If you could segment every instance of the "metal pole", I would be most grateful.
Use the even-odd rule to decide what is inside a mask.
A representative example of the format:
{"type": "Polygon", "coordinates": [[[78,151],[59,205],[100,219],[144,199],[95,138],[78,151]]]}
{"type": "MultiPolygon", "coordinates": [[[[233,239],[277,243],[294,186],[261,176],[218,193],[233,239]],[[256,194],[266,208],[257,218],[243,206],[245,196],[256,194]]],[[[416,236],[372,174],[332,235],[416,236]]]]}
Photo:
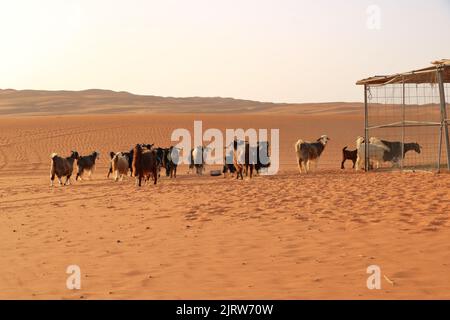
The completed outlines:
{"type": "Polygon", "coordinates": [[[364,136],[365,142],[365,171],[369,171],[370,166],[369,165],[369,134],[368,130],[369,126],[368,111],[368,104],[367,93],[368,87],[365,83],[364,88],[364,98],[365,118],[365,138],[364,136]]]}
{"type": "Polygon", "coordinates": [[[443,126],[441,125],[439,129],[439,135],[438,152],[438,157],[437,172],[440,173],[441,161],[442,146],[442,142],[443,126]]]}
{"type": "Polygon", "coordinates": [[[405,133],[405,83],[403,78],[402,89],[402,135],[401,154],[401,170],[403,170],[404,166],[404,153],[405,133]]]}
{"type": "MultiPolygon", "coordinates": [[[[439,89],[440,97],[441,119],[441,132],[443,128],[443,131],[446,145],[447,157],[447,167],[449,171],[450,169],[450,144],[449,137],[448,124],[446,108],[446,104],[445,91],[442,74],[442,68],[439,68],[437,74],[438,72],[439,89]]],[[[439,154],[440,158],[441,154],[439,154]]]]}

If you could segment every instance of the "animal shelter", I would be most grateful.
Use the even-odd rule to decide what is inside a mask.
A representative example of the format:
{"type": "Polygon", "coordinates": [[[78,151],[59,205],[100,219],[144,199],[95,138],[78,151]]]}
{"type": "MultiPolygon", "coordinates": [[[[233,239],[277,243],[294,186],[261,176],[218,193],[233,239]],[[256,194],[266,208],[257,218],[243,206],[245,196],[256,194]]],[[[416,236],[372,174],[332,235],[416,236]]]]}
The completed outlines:
{"type": "MultiPolygon", "coordinates": [[[[389,170],[422,170],[438,172],[446,167],[450,171],[450,148],[448,126],[449,120],[448,116],[450,84],[450,58],[432,62],[431,66],[422,69],[390,75],[376,76],[357,81],[357,85],[364,85],[364,95],[365,123],[364,140],[373,144],[373,140],[384,141],[390,147],[390,151],[386,152],[380,169],[389,170]]],[[[361,145],[365,148],[364,157],[364,170],[370,170],[371,156],[368,143],[361,145]]]]}

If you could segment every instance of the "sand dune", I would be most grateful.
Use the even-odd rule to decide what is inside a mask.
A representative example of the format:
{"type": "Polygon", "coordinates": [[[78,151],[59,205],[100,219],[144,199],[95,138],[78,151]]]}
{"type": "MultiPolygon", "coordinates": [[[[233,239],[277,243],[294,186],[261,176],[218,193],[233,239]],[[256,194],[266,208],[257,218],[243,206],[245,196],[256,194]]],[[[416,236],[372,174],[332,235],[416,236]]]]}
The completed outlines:
{"type": "Polygon", "coordinates": [[[450,298],[449,188],[450,176],[424,173],[356,173],[351,170],[340,171],[340,147],[353,143],[353,137],[361,132],[362,116],[337,113],[328,115],[282,115],[250,114],[244,115],[183,114],[11,117],[0,119],[0,298],[68,299],[101,298],[164,298],[293,298],[298,299],[329,298],[450,298]],[[162,179],[158,185],[136,188],[131,177],[118,183],[105,179],[108,163],[106,153],[112,150],[126,150],[136,142],[154,142],[159,145],[168,145],[171,129],[182,127],[191,129],[194,119],[204,121],[204,127],[239,127],[280,128],[281,170],[277,176],[262,176],[242,181],[217,177],[186,175],[186,168],[181,166],[177,180],[162,179]],[[102,154],[93,180],[78,182],[69,187],[49,187],[49,153],[67,154],[73,148],[84,154],[98,149],[102,154]],[[298,137],[312,138],[323,133],[324,127],[332,139],[324,153],[319,172],[300,177],[296,171],[293,144],[298,137]],[[382,290],[368,290],[366,268],[371,264],[379,265],[382,272],[394,285],[382,278],[382,290]],[[80,265],[82,275],[82,290],[66,290],[66,267],[72,264],[80,265]]]}
{"type": "Polygon", "coordinates": [[[135,95],[127,92],[118,92],[107,90],[61,91],[17,90],[8,89],[0,90],[0,115],[6,116],[43,115],[88,114],[159,113],[278,113],[313,114],[330,112],[337,113],[357,113],[361,107],[361,103],[319,103],[293,104],[262,102],[229,98],[212,97],[208,98],[200,97],[181,98],[135,95]]]}

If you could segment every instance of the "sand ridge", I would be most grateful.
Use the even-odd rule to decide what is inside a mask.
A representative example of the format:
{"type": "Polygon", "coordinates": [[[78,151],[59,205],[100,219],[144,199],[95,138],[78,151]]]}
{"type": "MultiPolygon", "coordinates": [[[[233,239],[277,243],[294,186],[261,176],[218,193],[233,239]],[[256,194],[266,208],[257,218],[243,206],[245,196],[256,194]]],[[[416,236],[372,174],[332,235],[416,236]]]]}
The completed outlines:
{"type": "Polygon", "coordinates": [[[362,107],[361,103],[332,102],[328,103],[306,103],[298,104],[263,102],[239,99],[218,97],[187,97],[183,98],[146,95],[139,95],[126,92],[119,92],[108,90],[93,89],[78,91],[66,91],[26,90],[0,89],[0,115],[13,117],[20,116],[84,114],[115,114],[176,113],[211,113],[216,114],[220,113],[237,114],[245,113],[296,114],[318,114],[335,113],[356,114],[362,107]]]}

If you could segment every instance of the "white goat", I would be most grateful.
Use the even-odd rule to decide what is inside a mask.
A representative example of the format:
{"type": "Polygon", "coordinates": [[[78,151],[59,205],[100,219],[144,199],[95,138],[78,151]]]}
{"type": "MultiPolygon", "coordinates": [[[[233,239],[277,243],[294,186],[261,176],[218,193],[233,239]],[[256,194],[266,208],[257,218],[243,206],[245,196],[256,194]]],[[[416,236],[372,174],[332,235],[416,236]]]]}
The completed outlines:
{"type": "MultiPolygon", "coordinates": [[[[368,146],[369,150],[369,160],[370,164],[375,163],[377,168],[379,168],[381,162],[383,162],[384,153],[391,151],[388,147],[383,144],[381,145],[369,143],[368,146]]],[[[356,141],[357,151],[357,158],[355,166],[355,170],[360,170],[358,169],[364,168],[365,160],[365,151],[366,145],[363,137],[359,136],[356,141]]]]}
{"type": "Polygon", "coordinates": [[[111,161],[111,165],[112,171],[114,175],[114,181],[123,180],[123,175],[127,175],[129,168],[129,160],[128,156],[123,154],[122,152],[118,152],[112,157],[111,161]]]}

